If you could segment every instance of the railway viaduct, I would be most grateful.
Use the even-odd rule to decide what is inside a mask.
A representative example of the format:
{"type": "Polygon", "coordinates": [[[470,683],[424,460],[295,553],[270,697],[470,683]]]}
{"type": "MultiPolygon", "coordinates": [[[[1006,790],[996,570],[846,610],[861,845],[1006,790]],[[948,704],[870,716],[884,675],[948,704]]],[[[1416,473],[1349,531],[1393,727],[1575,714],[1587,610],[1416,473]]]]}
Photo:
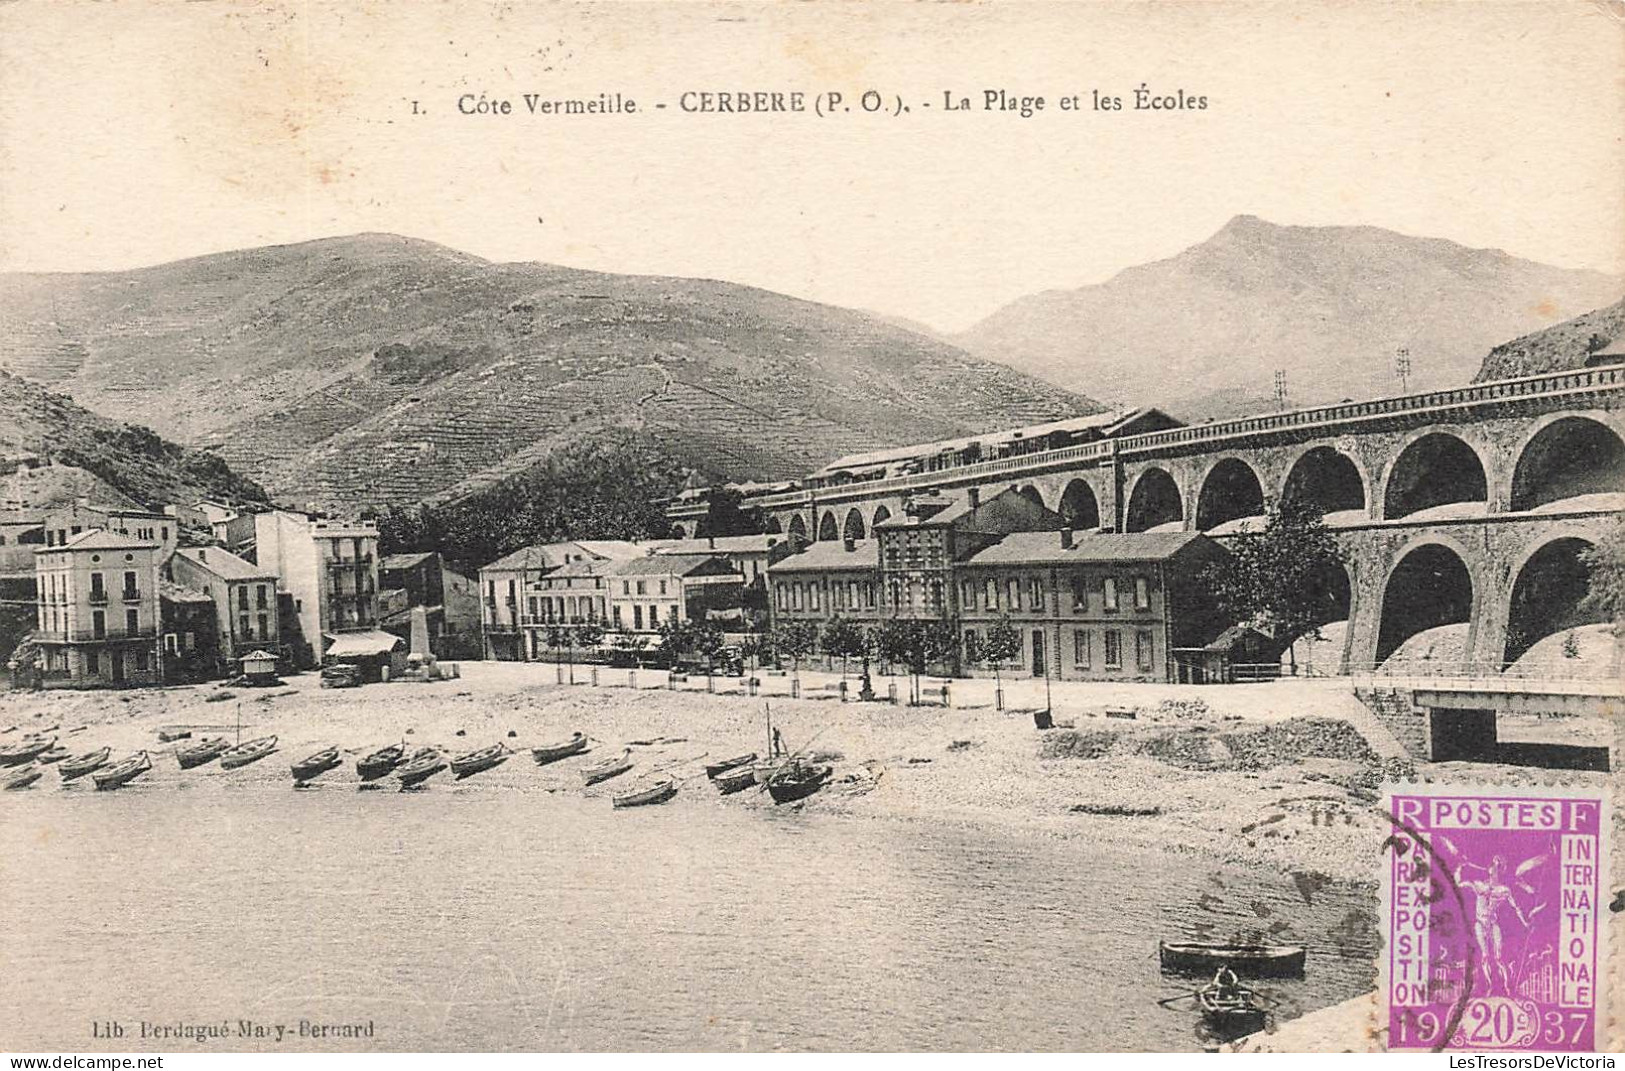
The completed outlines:
{"type": "MultiPolygon", "coordinates": [[[[769,517],[769,527],[807,539],[864,538],[876,522],[901,513],[911,495],[979,487],[984,494],[1012,487],[1064,515],[1076,528],[1102,531],[1199,530],[1225,541],[1260,523],[1268,501],[1298,497],[1322,509],[1348,557],[1343,576],[1327,578],[1347,619],[1342,663],[1350,670],[1381,663],[1412,635],[1438,625],[1465,624],[1468,660],[1495,667],[1514,660],[1538,639],[1575,625],[1586,574],[1579,556],[1625,508],[1625,365],[1612,364],[1423,393],[1212,422],[907,475],[805,488],[747,500],[769,517]]],[[[675,525],[690,529],[705,506],[688,504],[670,511],[675,525]]]]}

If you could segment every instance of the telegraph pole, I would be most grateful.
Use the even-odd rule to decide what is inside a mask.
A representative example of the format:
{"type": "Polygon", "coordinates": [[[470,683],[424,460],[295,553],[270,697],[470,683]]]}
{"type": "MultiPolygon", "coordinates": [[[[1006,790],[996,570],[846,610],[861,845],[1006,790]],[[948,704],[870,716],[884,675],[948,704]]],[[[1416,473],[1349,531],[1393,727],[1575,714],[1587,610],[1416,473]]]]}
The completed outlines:
{"type": "Polygon", "coordinates": [[[1408,394],[1408,378],[1411,371],[1411,357],[1408,347],[1400,347],[1396,350],[1395,361],[1395,370],[1401,381],[1402,394],[1408,394]]]}
{"type": "Polygon", "coordinates": [[[1277,409],[1283,411],[1286,407],[1286,371],[1278,368],[1274,373],[1274,393],[1277,409]]]}

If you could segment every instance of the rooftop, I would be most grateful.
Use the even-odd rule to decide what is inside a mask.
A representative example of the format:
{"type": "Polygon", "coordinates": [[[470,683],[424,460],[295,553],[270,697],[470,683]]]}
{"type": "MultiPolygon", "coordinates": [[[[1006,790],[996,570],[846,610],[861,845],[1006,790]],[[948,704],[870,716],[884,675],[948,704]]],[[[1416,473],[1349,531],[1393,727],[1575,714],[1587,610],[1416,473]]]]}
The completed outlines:
{"type": "Polygon", "coordinates": [[[226,580],[272,579],[276,577],[276,573],[246,560],[221,547],[189,547],[178,547],[175,553],[177,557],[183,557],[197,566],[226,580]]]}
{"type": "Polygon", "coordinates": [[[386,555],[380,559],[379,566],[381,570],[398,570],[411,568],[434,556],[434,552],[418,552],[414,553],[402,553],[386,555]]]}
{"type": "Polygon", "coordinates": [[[1194,542],[1207,538],[1196,532],[1088,533],[1075,534],[1071,548],[1063,547],[1063,532],[1019,532],[1004,536],[1000,541],[972,555],[966,562],[970,565],[1094,564],[1120,562],[1149,562],[1169,559],[1194,542]]]}
{"type": "Polygon", "coordinates": [[[45,553],[62,550],[107,550],[156,549],[161,545],[154,541],[142,540],[103,529],[92,529],[71,537],[66,542],[53,546],[44,546],[36,548],[36,553],[45,553]]]}
{"type": "Polygon", "coordinates": [[[872,540],[858,540],[853,542],[852,549],[847,549],[846,542],[839,540],[827,540],[812,543],[799,553],[788,556],[772,567],[772,573],[813,570],[873,570],[879,566],[878,543],[872,540]]]}
{"type": "Polygon", "coordinates": [[[751,553],[768,551],[771,547],[785,542],[787,538],[783,533],[768,533],[752,535],[703,537],[680,540],[666,541],[655,550],[657,554],[751,553]]]}
{"type": "Polygon", "coordinates": [[[717,555],[709,554],[657,554],[620,562],[612,572],[618,576],[663,575],[692,575],[722,565],[723,571],[734,572],[733,568],[717,555]]]}

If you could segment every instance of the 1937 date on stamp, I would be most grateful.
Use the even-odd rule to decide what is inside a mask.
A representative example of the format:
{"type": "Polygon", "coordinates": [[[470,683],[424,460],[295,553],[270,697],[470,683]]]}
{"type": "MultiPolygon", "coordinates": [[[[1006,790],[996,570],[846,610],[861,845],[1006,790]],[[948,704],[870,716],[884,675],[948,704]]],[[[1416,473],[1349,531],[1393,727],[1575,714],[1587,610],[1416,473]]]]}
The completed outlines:
{"type": "Polygon", "coordinates": [[[1606,1026],[1604,892],[1609,873],[1608,800],[1604,790],[1406,785],[1385,792],[1384,808],[1393,825],[1382,876],[1386,947],[1380,958],[1389,1050],[1503,1050],[1587,1052],[1602,1048],[1606,1026]]]}

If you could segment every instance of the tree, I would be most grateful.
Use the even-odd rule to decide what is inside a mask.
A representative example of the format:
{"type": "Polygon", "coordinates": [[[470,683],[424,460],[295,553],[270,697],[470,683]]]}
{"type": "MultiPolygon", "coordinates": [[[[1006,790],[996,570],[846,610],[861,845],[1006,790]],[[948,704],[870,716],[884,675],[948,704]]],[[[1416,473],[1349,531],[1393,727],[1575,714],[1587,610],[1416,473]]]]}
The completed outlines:
{"type": "Polygon", "coordinates": [[[980,655],[982,661],[992,666],[996,679],[996,690],[1000,707],[1003,703],[1002,666],[1019,657],[1023,649],[1021,634],[1007,614],[1003,614],[990,628],[986,640],[981,644],[980,655]]]}
{"type": "Polygon", "coordinates": [[[1625,630],[1625,511],[1617,513],[1605,532],[1596,542],[1581,553],[1581,559],[1589,572],[1587,593],[1581,604],[1584,609],[1597,612],[1607,621],[1614,624],[1616,636],[1625,630]]]}
{"type": "Polygon", "coordinates": [[[867,651],[867,638],[863,629],[855,623],[836,614],[826,625],[821,636],[821,645],[824,653],[841,660],[843,682],[847,675],[849,660],[864,657],[867,651]]]}
{"type": "Polygon", "coordinates": [[[762,534],[765,530],[765,521],[760,509],[742,509],[743,494],[735,488],[721,487],[711,489],[707,495],[707,511],[696,527],[695,536],[729,536],[762,534]]]}
{"type": "Polygon", "coordinates": [[[575,624],[573,631],[575,644],[582,648],[595,648],[601,644],[607,631],[602,624],[592,619],[575,624]]]}
{"type": "Polygon", "coordinates": [[[690,626],[690,647],[705,660],[707,677],[713,676],[715,659],[725,645],[725,634],[719,625],[711,621],[703,621],[690,626]]]}
{"type": "Polygon", "coordinates": [[[617,627],[612,643],[615,649],[622,652],[632,666],[637,666],[638,655],[647,645],[649,641],[647,637],[635,632],[628,626],[622,624],[617,627]]]}
{"type": "Polygon", "coordinates": [[[750,663],[752,672],[776,658],[775,635],[770,628],[748,635],[740,645],[741,656],[750,663]]]}
{"type": "Polygon", "coordinates": [[[801,661],[815,650],[818,638],[817,626],[809,622],[792,622],[781,627],[775,634],[778,651],[791,658],[793,678],[799,683],[799,667],[801,661]]]}
{"type": "Polygon", "coordinates": [[[681,618],[675,617],[660,625],[658,631],[660,638],[656,648],[667,662],[670,669],[675,672],[684,656],[692,649],[695,637],[692,626],[681,618]]]}
{"type": "Polygon", "coordinates": [[[876,636],[876,648],[886,661],[900,664],[906,668],[911,678],[911,705],[919,705],[921,691],[921,678],[932,663],[952,660],[957,647],[956,633],[951,622],[944,620],[924,620],[891,618],[884,621],[876,636]]]}
{"type": "Polygon", "coordinates": [[[1332,618],[1336,595],[1325,579],[1342,573],[1345,556],[1318,510],[1310,503],[1292,499],[1269,506],[1265,526],[1255,534],[1242,527],[1227,556],[1212,563],[1201,576],[1223,616],[1270,636],[1287,649],[1300,637],[1320,639],[1320,626],[1332,618]]]}

